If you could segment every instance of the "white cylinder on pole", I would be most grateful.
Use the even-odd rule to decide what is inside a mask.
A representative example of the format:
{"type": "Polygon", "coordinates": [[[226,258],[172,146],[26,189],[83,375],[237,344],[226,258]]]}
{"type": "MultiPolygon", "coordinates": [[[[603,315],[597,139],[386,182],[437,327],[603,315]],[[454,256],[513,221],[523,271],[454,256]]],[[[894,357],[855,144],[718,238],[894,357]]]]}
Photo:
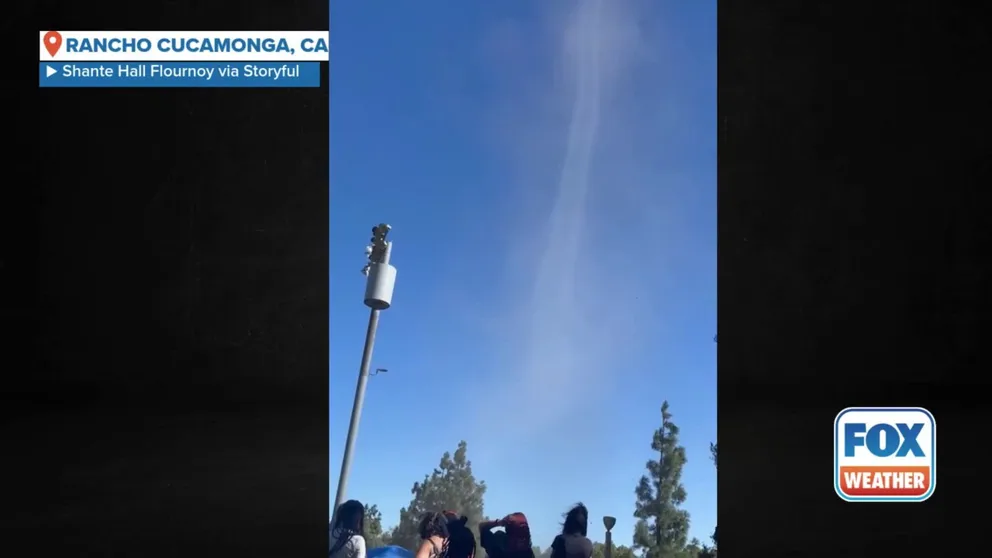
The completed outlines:
{"type": "Polygon", "coordinates": [[[364,303],[369,307],[376,310],[383,310],[390,307],[395,284],[397,271],[395,267],[387,263],[374,263],[369,266],[364,303]]]}

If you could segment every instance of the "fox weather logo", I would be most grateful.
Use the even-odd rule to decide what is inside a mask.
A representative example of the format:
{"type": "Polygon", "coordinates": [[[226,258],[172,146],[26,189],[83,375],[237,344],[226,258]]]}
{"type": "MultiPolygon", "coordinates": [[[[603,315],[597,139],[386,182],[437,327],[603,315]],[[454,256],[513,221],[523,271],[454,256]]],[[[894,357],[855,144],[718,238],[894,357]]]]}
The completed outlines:
{"type": "Polygon", "coordinates": [[[852,407],[843,410],[836,417],[834,427],[834,486],[839,497],[848,502],[919,502],[927,500],[934,492],[936,481],[936,421],[929,411],[920,407],[895,408],[885,407],[852,407]]]}

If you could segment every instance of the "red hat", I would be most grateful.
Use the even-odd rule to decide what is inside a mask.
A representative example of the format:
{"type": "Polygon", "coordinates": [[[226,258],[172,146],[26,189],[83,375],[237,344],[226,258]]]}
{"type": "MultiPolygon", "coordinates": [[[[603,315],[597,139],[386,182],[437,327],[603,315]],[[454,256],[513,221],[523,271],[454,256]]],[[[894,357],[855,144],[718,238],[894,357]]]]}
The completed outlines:
{"type": "Polygon", "coordinates": [[[501,520],[507,534],[507,549],[513,551],[532,549],[531,539],[528,522],[526,517],[522,512],[517,512],[508,515],[501,520]]]}

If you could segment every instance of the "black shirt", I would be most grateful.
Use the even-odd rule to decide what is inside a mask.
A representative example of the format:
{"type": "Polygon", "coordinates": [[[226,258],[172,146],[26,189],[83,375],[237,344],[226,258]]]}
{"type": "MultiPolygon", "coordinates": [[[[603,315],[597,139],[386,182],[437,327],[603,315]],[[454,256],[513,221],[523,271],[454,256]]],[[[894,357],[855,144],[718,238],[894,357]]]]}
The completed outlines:
{"type": "Polygon", "coordinates": [[[591,558],[593,549],[592,543],[587,537],[577,534],[569,535],[558,535],[555,539],[552,545],[552,553],[551,558],[591,558]]]}
{"type": "Polygon", "coordinates": [[[480,543],[489,558],[504,558],[505,550],[505,533],[501,532],[497,533],[484,529],[480,531],[480,543]]]}

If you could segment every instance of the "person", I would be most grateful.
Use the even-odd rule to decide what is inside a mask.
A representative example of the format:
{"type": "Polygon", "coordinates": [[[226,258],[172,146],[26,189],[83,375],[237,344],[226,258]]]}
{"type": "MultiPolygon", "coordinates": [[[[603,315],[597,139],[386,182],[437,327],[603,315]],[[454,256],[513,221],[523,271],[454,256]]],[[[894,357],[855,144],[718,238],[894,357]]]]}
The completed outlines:
{"type": "Polygon", "coordinates": [[[474,558],[476,549],[476,539],[470,528],[467,525],[469,519],[465,516],[460,516],[456,513],[451,511],[445,511],[443,514],[447,521],[446,525],[448,533],[448,539],[447,550],[445,558],[474,558]]]}
{"type": "Polygon", "coordinates": [[[526,517],[523,513],[517,512],[508,515],[498,521],[488,521],[480,523],[479,527],[481,543],[489,558],[535,558],[531,541],[529,527],[526,517]],[[497,527],[502,527],[505,531],[501,533],[491,531],[497,527]]]}
{"type": "Polygon", "coordinates": [[[364,518],[365,514],[364,505],[356,500],[350,500],[343,503],[338,509],[329,534],[330,544],[329,557],[338,558],[366,558],[366,542],[364,536],[364,518]]]}
{"type": "MultiPolygon", "coordinates": [[[[486,550],[487,558],[501,558],[506,546],[506,542],[507,536],[504,530],[496,531],[482,530],[480,527],[480,542],[482,547],[486,550]]],[[[495,527],[497,522],[493,522],[495,527]]]]}
{"type": "Polygon", "coordinates": [[[417,551],[415,558],[443,558],[447,556],[449,542],[448,519],[442,512],[429,512],[423,516],[419,525],[419,534],[422,541],[417,551]]]}
{"type": "Polygon", "coordinates": [[[588,524],[588,510],[582,503],[578,503],[566,513],[561,534],[553,540],[551,558],[591,558],[593,550],[592,542],[587,538],[588,524]]]}

